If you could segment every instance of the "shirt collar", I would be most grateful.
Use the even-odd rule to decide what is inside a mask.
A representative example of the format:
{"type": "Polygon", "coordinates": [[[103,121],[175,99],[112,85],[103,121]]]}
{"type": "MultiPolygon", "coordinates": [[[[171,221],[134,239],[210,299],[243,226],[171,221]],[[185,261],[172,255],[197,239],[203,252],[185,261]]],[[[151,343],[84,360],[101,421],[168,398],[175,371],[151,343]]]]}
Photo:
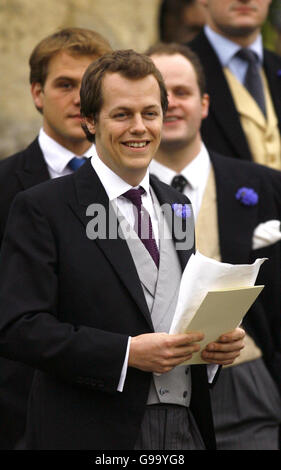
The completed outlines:
{"type": "MultiPolygon", "coordinates": [[[[93,167],[97,174],[108,196],[110,201],[112,201],[119,197],[127,191],[133,187],[128,183],[122,179],[107,166],[98,156],[91,158],[91,162],[93,167]]],[[[150,187],[149,178],[149,172],[147,171],[143,179],[138,186],[142,186],[145,190],[148,195],[149,193],[149,185],[150,187]]]]}
{"type": "Polygon", "coordinates": [[[185,176],[189,183],[192,189],[197,189],[202,181],[202,175],[209,173],[210,164],[210,160],[209,155],[206,148],[204,144],[202,143],[200,151],[198,155],[185,167],[181,173],[185,176]]]}
{"type": "MultiPolygon", "coordinates": [[[[71,159],[76,155],[61,145],[49,136],[45,132],[41,127],[38,138],[40,147],[42,151],[47,165],[53,170],[58,173],[62,172],[68,164],[71,159]]],[[[89,149],[83,154],[87,158],[96,155],[95,145],[91,145],[89,149]]]]}
{"type": "MultiPolygon", "coordinates": [[[[241,47],[240,45],[234,42],[214,31],[207,25],[204,26],[204,31],[208,39],[216,53],[223,67],[228,67],[231,60],[241,47]]],[[[248,48],[257,54],[260,64],[264,63],[263,62],[263,50],[262,37],[260,34],[256,39],[248,48]]]]}
{"type": "MultiPolygon", "coordinates": [[[[209,172],[210,164],[210,160],[209,155],[206,148],[202,142],[201,147],[199,154],[180,172],[184,176],[185,176],[190,186],[194,190],[198,188],[202,180],[202,174],[206,174],[209,172]]],[[[156,176],[161,174],[161,180],[167,184],[171,185],[172,180],[178,173],[171,169],[155,160],[151,160],[150,169],[151,174],[155,173],[156,176]]]]}

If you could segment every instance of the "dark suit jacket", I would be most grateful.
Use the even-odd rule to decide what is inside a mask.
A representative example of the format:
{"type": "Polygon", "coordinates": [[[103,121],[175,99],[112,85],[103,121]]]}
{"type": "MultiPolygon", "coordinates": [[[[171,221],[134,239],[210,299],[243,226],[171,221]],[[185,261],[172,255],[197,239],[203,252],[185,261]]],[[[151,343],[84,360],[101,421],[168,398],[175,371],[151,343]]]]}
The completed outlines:
{"type": "MultiPolygon", "coordinates": [[[[207,83],[207,91],[210,96],[210,105],[209,116],[203,120],[201,131],[203,140],[207,147],[224,155],[247,160],[252,160],[251,152],[245,135],[240,123],[239,117],[229,87],[218,58],[213,48],[207,38],[204,32],[200,32],[195,39],[188,44],[198,55],[205,71],[207,83]]],[[[279,124],[280,133],[281,131],[281,57],[265,49],[264,52],[264,68],[279,124]]]]}
{"type": "MultiPolygon", "coordinates": [[[[86,235],[86,226],[90,219],[86,215],[86,207],[94,202],[101,204],[108,210],[108,198],[89,161],[74,174],[44,183],[19,194],[16,199],[8,222],[2,248],[0,270],[0,306],[2,314],[0,318],[0,354],[10,359],[25,362],[36,369],[30,395],[27,428],[27,449],[132,449],[137,437],[145,407],[152,374],[129,367],[123,393],[116,392],[126,349],[128,336],[152,332],[153,327],[140,282],[126,241],[120,238],[90,240],[86,235]]],[[[193,381],[192,408],[208,448],[214,448],[214,438],[205,366],[194,366],[192,370],[193,381]]],[[[151,184],[161,204],[186,203],[187,199],[168,186],[152,178],[151,184]]],[[[177,251],[183,269],[193,250],[177,251]]]]}
{"type": "Polygon", "coordinates": [[[0,161],[0,242],[1,244],[10,207],[13,200],[17,193],[47,180],[50,178],[46,164],[37,138],[24,150],[14,155],[0,161]]]}
{"type": "MultiPolygon", "coordinates": [[[[0,450],[6,450],[13,449],[22,437],[24,432],[26,417],[27,402],[33,375],[33,370],[29,367],[19,363],[0,358],[0,414],[1,418],[0,423],[0,450]]],[[[5,159],[0,162],[0,244],[1,244],[10,207],[13,200],[17,193],[23,190],[49,179],[49,173],[40,148],[36,138],[26,149],[12,156],[5,159]]]]}
{"type": "Polygon", "coordinates": [[[272,219],[281,220],[281,172],[273,170],[263,166],[244,161],[239,161],[210,152],[210,155],[214,170],[216,182],[219,238],[222,261],[234,264],[252,263],[255,259],[265,257],[269,259],[262,265],[256,284],[266,284],[259,298],[244,319],[244,325],[246,329],[263,351],[263,357],[268,368],[281,390],[281,336],[280,332],[281,306],[281,241],[264,248],[252,250],[253,231],[259,224],[272,219]],[[237,201],[235,197],[237,190],[242,187],[253,188],[259,196],[258,204],[251,206],[246,206],[237,201]]]}

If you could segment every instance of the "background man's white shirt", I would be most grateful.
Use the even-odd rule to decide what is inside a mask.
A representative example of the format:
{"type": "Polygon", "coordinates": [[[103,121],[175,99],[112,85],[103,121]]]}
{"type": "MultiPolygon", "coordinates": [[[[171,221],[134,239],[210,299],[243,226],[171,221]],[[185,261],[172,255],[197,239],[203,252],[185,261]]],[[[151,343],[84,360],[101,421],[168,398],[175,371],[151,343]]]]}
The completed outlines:
{"type": "MultiPolygon", "coordinates": [[[[62,146],[57,142],[46,134],[42,127],[39,133],[38,142],[43,154],[44,159],[46,163],[51,179],[67,175],[73,172],[68,166],[68,164],[72,158],[76,156],[74,153],[62,146]]],[[[87,158],[97,155],[95,145],[91,145],[89,149],[85,152],[83,156],[87,158]]]]}
{"type": "MultiPolygon", "coordinates": [[[[199,212],[207,182],[211,166],[209,154],[204,144],[202,144],[199,154],[180,172],[187,179],[188,183],[183,192],[190,200],[192,204],[195,220],[196,220],[199,212]]],[[[155,160],[152,160],[149,169],[151,174],[153,174],[166,184],[171,185],[172,180],[178,173],[155,160]]]]}

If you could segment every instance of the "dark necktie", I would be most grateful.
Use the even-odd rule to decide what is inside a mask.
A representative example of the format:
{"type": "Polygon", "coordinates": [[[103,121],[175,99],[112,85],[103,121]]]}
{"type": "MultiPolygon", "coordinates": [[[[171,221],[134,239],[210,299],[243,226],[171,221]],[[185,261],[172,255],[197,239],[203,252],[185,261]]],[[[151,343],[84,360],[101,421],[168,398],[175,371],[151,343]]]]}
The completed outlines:
{"type": "Polygon", "coordinates": [[[142,205],[142,201],[141,198],[145,191],[141,186],[139,189],[131,189],[123,194],[123,196],[131,201],[137,209],[137,217],[136,230],[139,237],[150,254],[154,261],[157,267],[159,267],[159,253],[158,249],[153,233],[151,219],[148,213],[142,205]]]}
{"type": "Polygon", "coordinates": [[[180,174],[174,177],[171,183],[171,186],[180,192],[183,193],[184,190],[188,183],[187,179],[182,175],[180,174]]]}
{"type": "Polygon", "coordinates": [[[79,157],[74,157],[69,161],[68,166],[71,170],[75,171],[83,165],[87,159],[86,157],[82,157],[78,158],[79,157]]]}
{"type": "Polygon", "coordinates": [[[244,84],[246,88],[253,97],[261,109],[264,115],[266,116],[266,109],[265,104],[264,89],[262,80],[257,56],[252,50],[243,48],[238,51],[237,56],[239,57],[248,63],[248,66],[245,78],[245,82],[244,84]]]}

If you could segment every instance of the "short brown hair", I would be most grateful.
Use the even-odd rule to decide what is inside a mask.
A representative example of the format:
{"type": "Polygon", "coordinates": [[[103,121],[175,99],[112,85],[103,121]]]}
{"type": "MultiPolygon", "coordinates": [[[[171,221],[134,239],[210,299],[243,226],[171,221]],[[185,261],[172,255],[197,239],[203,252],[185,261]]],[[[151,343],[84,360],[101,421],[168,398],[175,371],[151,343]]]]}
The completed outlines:
{"type": "Polygon", "coordinates": [[[200,90],[201,96],[206,92],[206,80],[204,71],[201,63],[198,56],[187,46],[182,44],[173,42],[169,43],[159,42],[149,48],[146,52],[147,56],[158,55],[171,55],[180,54],[190,61],[195,71],[197,78],[198,85],[200,90]]]}
{"type": "Polygon", "coordinates": [[[65,28],[58,31],[53,34],[48,36],[39,42],[32,52],[29,60],[30,72],[29,79],[30,83],[38,82],[44,85],[48,72],[48,66],[51,58],[61,51],[65,51],[71,55],[80,55],[95,56],[99,57],[106,53],[113,51],[109,43],[103,36],[96,32],[88,29],[71,27],[73,28],[65,28]]]}
{"type": "MultiPolygon", "coordinates": [[[[131,49],[126,50],[118,50],[103,56],[89,65],[83,77],[80,92],[81,114],[83,116],[97,120],[98,116],[103,104],[102,83],[104,76],[108,73],[119,73],[126,78],[134,80],[144,78],[149,75],[153,75],[157,81],[160,89],[161,105],[164,115],[168,106],[168,100],[166,88],[161,74],[154,64],[152,60],[146,55],[138,53],[131,49]]],[[[89,133],[84,124],[83,128],[89,140],[94,141],[94,134],[89,133]]]]}

